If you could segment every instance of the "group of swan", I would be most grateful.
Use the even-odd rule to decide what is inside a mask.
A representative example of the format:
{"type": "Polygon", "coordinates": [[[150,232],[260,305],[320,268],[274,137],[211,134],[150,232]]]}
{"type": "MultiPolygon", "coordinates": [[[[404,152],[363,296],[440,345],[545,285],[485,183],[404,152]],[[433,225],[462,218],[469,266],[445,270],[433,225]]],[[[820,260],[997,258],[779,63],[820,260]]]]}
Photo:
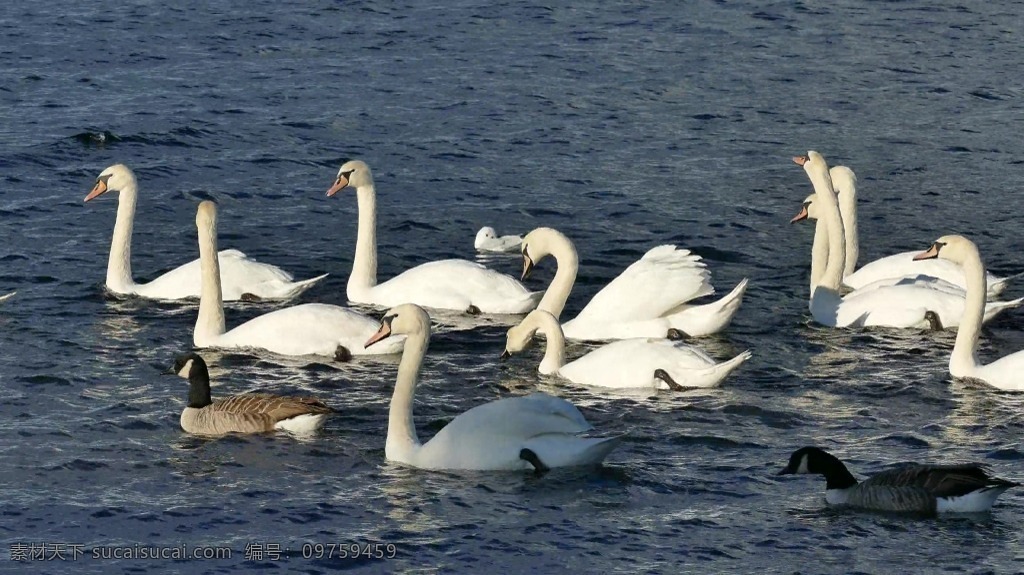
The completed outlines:
{"type": "MultiPolygon", "coordinates": [[[[959,325],[964,314],[966,300],[962,291],[944,284],[927,281],[902,281],[898,279],[891,285],[872,284],[841,296],[840,291],[846,266],[846,241],[843,221],[827,163],[819,153],[812,151],[806,155],[794,158],[795,162],[803,166],[815,190],[813,204],[818,211],[817,234],[824,234],[826,248],[819,245],[812,248],[810,311],[815,321],[826,326],[839,327],[884,326],[901,328],[916,327],[954,327],[959,325]]],[[[989,320],[1003,310],[1019,306],[1024,298],[1005,302],[990,302],[985,305],[985,318],[989,320]]]]}
{"type": "MultiPolygon", "coordinates": [[[[843,265],[849,236],[844,234],[844,223],[829,169],[823,157],[814,150],[793,160],[802,165],[810,178],[815,190],[796,219],[817,215],[816,239],[823,234],[825,243],[812,248],[812,289],[810,307],[815,320],[826,325],[886,325],[896,327],[913,327],[929,323],[929,315],[936,316],[943,327],[958,327],[957,338],[950,358],[949,371],[953,377],[975,379],[997,388],[1008,390],[1024,390],[1024,350],[1003,357],[987,365],[981,364],[976,355],[982,324],[1003,310],[1019,306],[1023,299],[1000,302],[987,301],[989,297],[1001,291],[1006,281],[987,274],[976,245],[961,235],[943,235],[925,252],[910,256],[911,268],[890,263],[891,275],[842,296],[838,294],[843,273],[851,269],[843,265]],[[958,274],[933,264],[936,260],[956,266],[958,274]],[[919,265],[923,273],[914,275],[912,265],[919,265]],[[994,291],[989,288],[990,280],[1001,285],[994,291]],[[827,252],[827,263],[822,271],[822,255],[827,252]],[[897,269],[911,272],[901,276],[894,275],[897,269]]],[[[844,169],[840,191],[840,199],[855,179],[848,169],[844,169]]],[[[889,262],[898,262],[905,257],[900,255],[889,262]]],[[[855,213],[851,207],[846,213],[855,213]]]]}

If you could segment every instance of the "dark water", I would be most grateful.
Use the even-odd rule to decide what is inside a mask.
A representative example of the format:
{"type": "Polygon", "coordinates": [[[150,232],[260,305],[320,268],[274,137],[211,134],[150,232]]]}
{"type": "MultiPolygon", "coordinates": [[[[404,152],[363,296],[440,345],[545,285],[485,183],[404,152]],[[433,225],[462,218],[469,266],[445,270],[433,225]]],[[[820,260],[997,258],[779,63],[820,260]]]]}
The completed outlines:
{"type": "MultiPolygon", "coordinates": [[[[808,324],[806,284],[811,228],[786,224],[811,187],[790,157],[814,148],[860,175],[862,260],[925,246],[941,234],[960,231],[975,239],[996,274],[1019,272],[1024,51],[1022,2],[911,2],[633,3],[423,3],[214,1],[201,10],[154,2],[6,2],[0,9],[0,218],[0,293],[20,292],[0,307],[0,571],[197,573],[278,570],[324,573],[340,567],[370,572],[734,572],[738,573],[1021,572],[1024,568],[1022,492],[1008,492],[989,516],[930,520],[825,510],[820,480],[774,477],[793,448],[815,443],[832,449],[863,474],[903,460],[987,462],[1000,476],[1021,481],[1024,398],[950,380],[945,369],[954,334],[828,331],[808,324]],[[674,242],[705,255],[720,293],[750,276],[747,300],[728,332],[700,343],[718,358],[751,348],[755,355],[722,389],[658,394],[600,394],[536,377],[537,351],[501,365],[503,326],[440,333],[432,342],[415,408],[420,434],[427,438],[449,418],[480,402],[539,389],[571,398],[598,428],[631,432],[602,469],[557,471],[547,475],[427,473],[387,464],[382,449],[396,361],[372,359],[346,365],[239,353],[206,353],[221,393],[259,389],[320,394],[343,412],[311,441],[277,436],[195,439],[177,429],[185,383],[157,373],[190,344],[196,305],[110,300],[101,291],[116,201],[81,202],[101,169],[118,161],[134,167],[141,186],[133,253],[136,279],[147,279],[196,255],[194,212],[197,200],[212,195],[221,205],[221,243],[306,277],[328,270],[333,275],[301,300],[341,304],[353,250],[356,210],[352,194],[323,198],[342,159],[363,158],[374,168],[378,189],[382,279],[430,258],[472,257],[473,235],[484,224],[506,233],[553,225],[574,238],[584,264],[567,312],[575,313],[597,289],[654,244],[674,242]],[[88,557],[99,546],[230,546],[231,559],[119,561],[88,557]],[[391,560],[303,558],[303,544],[394,544],[398,555],[391,560]],[[6,562],[16,545],[83,546],[76,562],[6,562]],[[253,544],[291,554],[247,562],[243,550],[253,544]]],[[[1020,312],[987,327],[980,352],[986,360],[1024,347],[1020,312]]],[[[271,308],[230,306],[229,326],[271,308]]],[[[516,258],[498,258],[490,265],[516,274],[516,258]]],[[[550,263],[530,283],[541,288],[552,274],[550,263]]]]}

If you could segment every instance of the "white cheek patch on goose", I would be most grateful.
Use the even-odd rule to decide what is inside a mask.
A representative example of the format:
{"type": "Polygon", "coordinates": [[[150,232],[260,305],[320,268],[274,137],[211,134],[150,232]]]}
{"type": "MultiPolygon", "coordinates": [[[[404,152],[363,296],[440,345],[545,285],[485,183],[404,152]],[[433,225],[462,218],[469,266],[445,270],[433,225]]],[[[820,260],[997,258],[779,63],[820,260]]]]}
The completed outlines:
{"type": "Polygon", "coordinates": [[[806,454],[802,456],[800,464],[797,470],[797,474],[806,474],[810,473],[808,467],[808,456],[806,454]]]}
{"type": "Polygon", "coordinates": [[[181,370],[176,374],[183,378],[188,379],[194,360],[190,359],[184,364],[181,370]]]}

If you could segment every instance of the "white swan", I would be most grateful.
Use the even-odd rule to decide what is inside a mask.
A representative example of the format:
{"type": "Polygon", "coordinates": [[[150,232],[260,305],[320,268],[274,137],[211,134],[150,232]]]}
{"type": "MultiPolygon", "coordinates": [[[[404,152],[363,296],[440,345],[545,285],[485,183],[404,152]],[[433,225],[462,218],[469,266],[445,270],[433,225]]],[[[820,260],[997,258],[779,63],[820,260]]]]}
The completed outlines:
{"type": "Polygon", "coordinates": [[[475,238],[474,245],[475,249],[479,251],[504,253],[507,252],[515,252],[519,250],[522,240],[522,236],[514,235],[498,236],[496,231],[493,227],[485,226],[478,231],[475,238]]]}
{"type": "Polygon", "coordinates": [[[717,363],[703,351],[692,346],[662,338],[632,338],[611,342],[569,363],[565,363],[565,339],[557,319],[547,311],[539,309],[529,313],[520,324],[508,330],[503,358],[522,351],[539,331],[546,339],[545,353],[538,369],[541,374],[557,374],[577,384],[613,388],[639,388],[680,390],[696,387],[717,387],[735,369],[752,356],[748,350],[725,362],[717,363]]]}
{"type": "MultiPolygon", "coordinates": [[[[917,252],[907,251],[880,258],[855,269],[859,251],[859,228],[857,218],[857,179],[852,170],[845,166],[836,166],[829,169],[834,190],[837,194],[844,227],[846,250],[843,284],[853,289],[860,289],[870,285],[893,285],[905,278],[925,279],[930,278],[941,280],[965,290],[966,282],[962,270],[952,263],[938,259],[925,262],[914,262],[913,258],[917,252]]],[[[994,298],[1003,292],[1010,278],[1000,278],[988,273],[989,299],[994,298]]],[[[801,219],[799,214],[793,221],[801,219]]]]}
{"type": "MultiPolygon", "coordinates": [[[[192,260],[144,284],[135,283],[132,276],[130,251],[137,198],[137,183],[133,172],[121,163],[106,168],[99,176],[93,188],[83,201],[87,202],[107,192],[118,192],[119,200],[105,282],[107,289],[117,294],[131,294],[154,299],[173,300],[199,296],[201,280],[199,260],[192,260]]],[[[224,301],[271,299],[275,300],[295,297],[328,275],[326,274],[306,280],[294,282],[292,275],[275,266],[258,262],[237,250],[224,250],[219,253],[224,301]]]]}
{"type": "Polygon", "coordinates": [[[621,440],[622,436],[603,438],[581,437],[593,428],[569,401],[541,393],[497,400],[474,407],[453,419],[425,444],[419,442],[413,419],[412,405],[420,368],[430,339],[430,318],[424,310],[415,304],[403,304],[388,311],[382,319],[379,331],[365,343],[368,347],[399,333],[407,337],[390,406],[385,455],[388,460],[424,469],[513,470],[533,468],[540,471],[556,467],[599,464],[621,440]]]}
{"type": "Polygon", "coordinates": [[[354,261],[347,286],[347,297],[351,301],[389,307],[410,302],[431,308],[467,311],[471,313],[525,313],[535,308],[540,298],[540,292],[531,292],[517,280],[473,262],[456,259],[444,260],[426,263],[406,271],[383,283],[377,284],[376,205],[376,193],[371,170],[363,161],[348,161],[341,166],[334,184],[327,192],[327,196],[332,196],[347,186],[355,187],[358,204],[358,227],[354,261]]]}
{"type": "MultiPolygon", "coordinates": [[[[821,277],[817,285],[812,286],[810,313],[819,324],[834,327],[886,326],[902,328],[915,327],[951,327],[958,326],[965,309],[965,298],[947,291],[921,285],[896,285],[852,292],[841,298],[839,294],[845,257],[845,244],[842,219],[826,161],[818,152],[811,151],[805,156],[794,157],[794,162],[803,166],[815,189],[815,201],[822,212],[817,225],[825,227],[828,240],[827,260],[823,272],[817,273],[814,268],[821,268],[820,253],[812,253],[812,277],[821,277]]],[[[986,309],[986,318],[990,319],[1004,309],[1020,306],[1024,299],[1007,302],[990,302],[986,309]]]]}
{"type": "MultiPolygon", "coordinates": [[[[689,305],[691,299],[715,293],[709,281],[710,275],[700,257],[671,245],[663,245],[651,249],[598,292],[575,318],[561,325],[566,338],[577,340],[600,340],[639,337],[666,337],[670,330],[677,330],[689,336],[702,336],[718,332],[727,326],[740,306],[747,284],[744,278],[729,294],[715,302],[703,305],[689,305]]],[[[550,228],[537,228],[525,236],[522,245],[524,264],[523,278],[527,277],[535,265],[551,254],[557,262],[557,270],[538,307],[558,318],[565,305],[578,271],[578,254],[572,242],[562,233],[550,228]]]]}
{"type": "Polygon", "coordinates": [[[949,364],[949,372],[953,377],[977,379],[1000,389],[1015,391],[1024,391],[1024,350],[1015,352],[986,365],[978,362],[977,349],[986,302],[986,278],[985,269],[975,244],[965,237],[957,235],[947,235],[936,240],[929,249],[915,256],[917,261],[939,258],[962,266],[967,282],[967,308],[960,324],[949,364]]]}
{"type": "Polygon", "coordinates": [[[202,287],[197,320],[194,332],[194,345],[199,348],[258,348],[284,355],[305,355],[310,354],[332,356],[339,360],[348,360],[352,355],[398,353],[403,345],[400,339],[371,350],[364,350],[363,342],[376,331],[377,323],[373,319],[349,309],[338,306],[314,303],[304,304],[279,309],[257,317],[226,332],[220,285],[219,261],[217,253],[216,206],[212,201],[203,201],[198,207],[196,219],[202,276],[202,287]]]}

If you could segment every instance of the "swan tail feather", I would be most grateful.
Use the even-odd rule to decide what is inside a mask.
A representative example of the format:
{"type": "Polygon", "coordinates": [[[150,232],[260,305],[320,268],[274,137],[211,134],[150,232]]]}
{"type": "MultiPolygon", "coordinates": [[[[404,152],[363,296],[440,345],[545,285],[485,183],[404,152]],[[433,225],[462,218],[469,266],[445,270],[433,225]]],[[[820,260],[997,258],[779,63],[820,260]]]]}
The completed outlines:
{"type": "Polygon", "coordinates": [[[325,273],[323,274],[309,279],[298,281],[293,283],[286,292],[282,295],[281,299],[290,299],[296,297],[327,277],[330,273],[325,273]]]}
{"type": "Polygon", "coordinates": [[[987,287],[989,296],[994,297],[1000,295],[1005,289],[1010,281],[1017,279],[1024,276],[1024,272],[1019,272],[1006,277],[1004,277],[990,283],[987,287]]]}
{"type": "Polygon", "coordinates": [[[671,327],[679,330],[692,337],[698,337],[716,333],[726,328],[731,322],[742,303],[743,298],[748,285],[748,278],[744,278],[728,294],[717,300],[707,304],[690,306],[667,317],[671,327]]]}
{"type": "Polygon", "coordinates": [[[677,379],[679,385],[684,388],[711,388],[720,386],[727,377],[742,364],[752,357],[752,353],[747,349],[733,358],[706,368],[699,369],[685,368],[677,379]]]}

